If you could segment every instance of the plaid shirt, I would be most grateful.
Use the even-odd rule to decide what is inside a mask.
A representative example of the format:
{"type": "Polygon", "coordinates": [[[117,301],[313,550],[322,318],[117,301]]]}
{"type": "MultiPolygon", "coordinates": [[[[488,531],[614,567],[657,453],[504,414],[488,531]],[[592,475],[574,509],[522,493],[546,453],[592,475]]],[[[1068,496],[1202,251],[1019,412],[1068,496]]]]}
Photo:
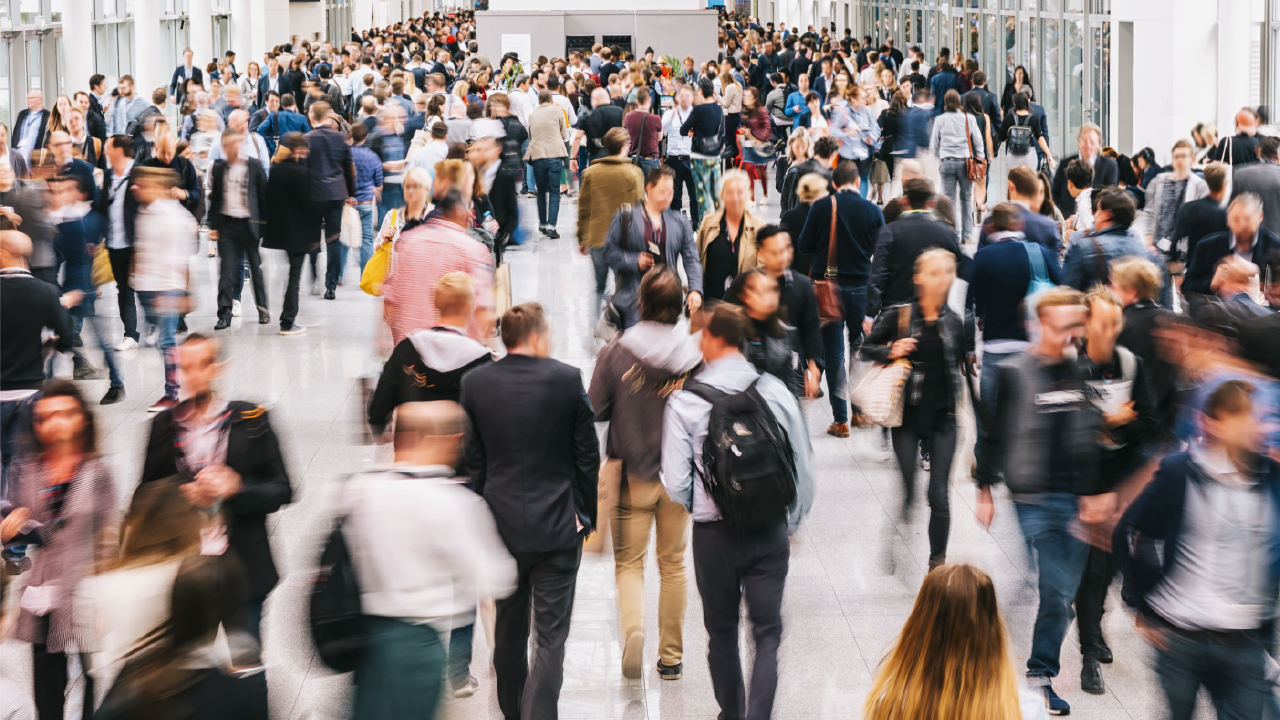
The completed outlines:
{"type": "Polygon", "coordinates": [[[356,172],[356,188],[355,199],[360,202],[374,200],[374,189],[383,185],[383,177],[382,162],[376,154],[364,146],[353,146],[352,151],[352,157],[356,172]]]}
{"type": "MultiPolygon", "coordinates": [[[[401,233],[393,245],[391,269],[383,286],[383,298],[394,307],[389,322],[394,344],[419,331],[429,329],[438,323],[439,314],[434,304],[435,285],[445,274],[457,271],[467,272],[475,282],[477,309],[494,307],[493,284],[494,260],[487,248],[458,225],[431,214],[423,224],[401,233]]],[[[478,325],[474,321],[468,329],[468,336],[483,341],[478,325]]]]}

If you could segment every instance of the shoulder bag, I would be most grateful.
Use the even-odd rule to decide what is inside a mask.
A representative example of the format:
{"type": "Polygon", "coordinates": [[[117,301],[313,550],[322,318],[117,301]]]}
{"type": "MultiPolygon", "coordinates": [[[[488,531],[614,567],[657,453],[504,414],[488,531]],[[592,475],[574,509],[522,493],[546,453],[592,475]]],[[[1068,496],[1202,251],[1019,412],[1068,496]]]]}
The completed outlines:
{"type": "Polygon", "coordinates": [[[968,180],[975,182],[984,180],[986,176],[988,162],[985,157],[980,159],[976,156],[968,123],[970,119],[968,112],[963,114],[964,121],[963,125],[970,155],[966,160],[966,169],[968,180]]]}
{"type": "Polygon", "coordinates": [[[649,113],[645,113],[642,118],[639,133],[639,140],[636,142],[631,155],[631,163],[637,167],[643,169],[641,165],[641,156],[644,139],[644,132],[645,126],[649,113]]]}
{"type": "MultiPolygon", "coordinates": [[[[850,394],[850,401],[870,423],[889,428],[901,426],[904,412],[904,390],[913,368],[906,356],[881,364],[873,365],[850,394]]],[[[910,335],[911,304],[907,303],[898,307],[898,334],[896,339],[901,339],[910,335]]]]}
{"type": "Polygon", "coordinates": [[[831,215],[826,272],[821,280],[815,279],[813,285],[818,307],[820,319],[823,326],[844,320],[844,311],[838,281],[837,246],[836,234],[838,221],[838,206],[836,194],[830,195],[832,211],[831,215]]]}

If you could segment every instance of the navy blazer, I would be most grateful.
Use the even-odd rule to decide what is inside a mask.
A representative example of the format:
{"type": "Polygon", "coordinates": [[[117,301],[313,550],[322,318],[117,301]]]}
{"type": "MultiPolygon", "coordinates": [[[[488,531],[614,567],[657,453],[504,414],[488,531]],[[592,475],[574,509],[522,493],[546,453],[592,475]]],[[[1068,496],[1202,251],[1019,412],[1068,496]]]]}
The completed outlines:
{"type": "MultiPolygon", "coordinates": [[[[1182,289],[1182,293],[1214,294],[1210,286],[1214,272],[1220,260],[1232,252],[1233,234],[1228,230],[1203,237],[1196,245],[1194,254],[1187,266],[1182,289]]],[[[1268,262],[1280,252],[1280,238],[1264,227],[1259,228],[1257,242],[1253,249],[1252,261],[1265,276],[1261,279],[1264,283],[1270,281],[1266,276],[1268,262]]]]}
{"type": "MultiPolygon", "coordinates": [[[[169,93],[180,104],[185,97],[187,80],[183,79],[183,75],[184,65],[179,65],[175,70],[172,76],[169,86],[169,93]]],[[[194,80],[199,84],[203,86],[203,75],[201,69],[193,64],[192,68],[193,72],[189,80],[194,80]]]]}
{"type": "MultiPolygon", "coordinates": [[[[1055,265],[1062,265],[1059,261],[1063,246],[1056,222],[1040,214],[1031,212],[1019,205],[1025,238],[1028,242],[1034,242],[1043,246],[1050,250],[1055,265]]],[[[993,243],[987,236],[991,230],[988,223],[984,222],[980,232],[978,247],[980,249],[993,243]]]]}
{"type": "MultiPolygon", "coordinates": [[[[643,204],[639,203],[634,206],[628,235],[624,243],[622,238],[621,221],[623,210],[615,212],[606,235],[603,251],[605,261],[615,272],[615,305],[623,316],[625,329],[639,322],[639,287],[643,274],[639,269],[639,255],[647,249],[646,226],[643,204]]],[[[696,236],[688,220],[683,214],[669,208],[661,214],[666,231],[665,261],[668,266],[674,269],[678,261],[683,262],[689,292],[703,292],[703,270],[698,251],[696,236]]]]}

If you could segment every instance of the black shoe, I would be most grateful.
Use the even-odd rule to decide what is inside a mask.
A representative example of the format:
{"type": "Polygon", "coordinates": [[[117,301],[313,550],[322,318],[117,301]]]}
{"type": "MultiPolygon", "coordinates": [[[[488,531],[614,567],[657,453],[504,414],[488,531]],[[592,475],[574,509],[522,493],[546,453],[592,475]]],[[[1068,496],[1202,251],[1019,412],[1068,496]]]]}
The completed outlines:
{"type": "Polygon", "coordinates": [[[231,319],[226,317],[221,317],[215,325],[214,330],[221,330],[229,328],[231,324],[231,319]]]}
{"type": "Polygon", "coordinates": [[[268,309],[262,307],[258,307],[259,317],[259,324],[269,324],[271,320],[271,317],[268,309]]]}
{"type": "Polygon", "coordinates": [[[659,660],[657,665],[657,669],[662,680],[676,680],[681,678],[682,672],[682,663],[678,663],[674,665],[670,666],[665,665],[659,660]]]}
{"type": "Polygon", "coordinates": [[[184,333],[188,332],[188,327],[185,321],[185,317],[180,317],[178,325],[176,331],[178,333],[184,333]]]}
{"type": "Polygon", "coordinates": [[[324,299],[328,300],[332,300],[336,299],[335,291],[331,289],[327,289],[324,294],[324,299]]]}
{"type": "Polygon", "coordinates": [[[107,376],[106,369],[98,368],[86,361],[74,362],[73,379],[78,380],[85,380],[100,379],[107,376]]]}
{"type": "Polygon", "coordinates": [[[946,563],[946,556],[945,553],[942,554],[930,556],[928,563],[928,570],[931,571],[937,567],[946,563]]]}
{"type": "Polygon", "coordinates": [[[1099,663],[1106,664],[1111,664],[1113,660],[1113,656],[1112,651],[1100,634],[1096,640],[1095,639],[1093,653],[1096,657],[1099,663]]]}
{"type": "Polygon", "coordinates": [[[1091,654],[1084,655],[1083,665],[1081,673],[1081,686],[1082,690],[1089,694],[1100,695],[1105,693],[1105,686],[1101,677],[1100,666],[1098,660],[1091,654]]]}
{"type": "Polygon", "coordinates": [[[100,401],[100,405],[108,405],[117,403],[122,401],[126,395],[124,387],[118,387],[112,386],[100,401]]]}
{"type": "Polygon", "coordinates": [[[548,238],[553,239],[559,239],[560,236],[554,227],[548,226],[544,233],[548,238]]]}

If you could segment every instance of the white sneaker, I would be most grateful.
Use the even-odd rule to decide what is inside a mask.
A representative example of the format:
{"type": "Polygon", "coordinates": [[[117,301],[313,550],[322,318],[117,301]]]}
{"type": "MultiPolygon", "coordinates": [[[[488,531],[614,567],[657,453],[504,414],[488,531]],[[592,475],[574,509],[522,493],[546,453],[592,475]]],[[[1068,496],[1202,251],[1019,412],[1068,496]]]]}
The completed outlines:
{"type": "Polygon", "coordinates": [[[295,325],[290,328],[280,330],[280,335],[289,336],[305,334],[308,329],[304,326],[295,325]]]}
{"type": "Polygon", "coordinates": [[[126,336],[113,348],[117,351],[125,351],[139,348],[139,343],[131,337],[126,336]]]}
{"type": "Polygon", "coordinates": [[[148,332],[145,339],[145,345],[148,347],[155,347],[158,342],[158,337],[159,333],[158,328],[153,326],[148,332]]]}
{"type": "Polygon", "coordinates": [[[241,300],[233,300],[232,315],[234,317],[241,317],[242,313],[241,300]]]}
{"type": "Polygon", "coordinates": [[[478,680],[473,676],[469,676],[467,680],[466,684],[454,691],[454,697],[459,699],[472,697],[478,689],[478,680]]]}

